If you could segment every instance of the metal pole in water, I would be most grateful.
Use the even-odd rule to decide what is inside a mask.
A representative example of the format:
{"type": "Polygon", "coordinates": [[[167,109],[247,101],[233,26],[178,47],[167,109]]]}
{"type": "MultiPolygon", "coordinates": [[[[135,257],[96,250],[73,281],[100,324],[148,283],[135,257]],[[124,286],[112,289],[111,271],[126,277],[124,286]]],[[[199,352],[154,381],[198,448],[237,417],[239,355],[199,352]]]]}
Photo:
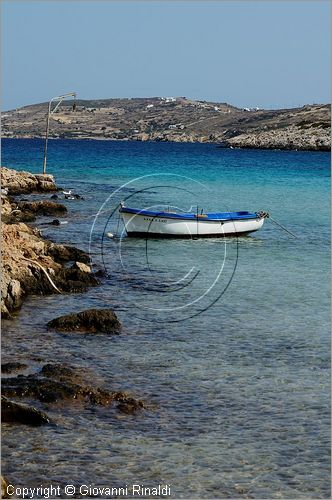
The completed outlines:
{"type": "Polygon", "coordinates": [[[49,128],[50,115],[51,103],[53,101],[50,101],[48,107],[47,119],[46,128],[45,150],[44,152],[43,171],[44,176],[46,173],[47,155],[48,142],[49,128]]]}
{"type": "Polygon", "coordinates": [[[43,168],[43,172],[44,176],[46,174],[47,158],[48,143],[49,131],[50,117],[57,109],[63,100],[69,97],[74,97],[73,111],[75,110],[75,106],[76,92],[73,92],[55,97],[52,98],[49,102],[48,106],[48,110],[46,124],[46,129],[45,148],[44,153],[43,168]],[[54,102],[55,101],[59,101],[53,110],[51,111],[52,102],[54,102]]]}

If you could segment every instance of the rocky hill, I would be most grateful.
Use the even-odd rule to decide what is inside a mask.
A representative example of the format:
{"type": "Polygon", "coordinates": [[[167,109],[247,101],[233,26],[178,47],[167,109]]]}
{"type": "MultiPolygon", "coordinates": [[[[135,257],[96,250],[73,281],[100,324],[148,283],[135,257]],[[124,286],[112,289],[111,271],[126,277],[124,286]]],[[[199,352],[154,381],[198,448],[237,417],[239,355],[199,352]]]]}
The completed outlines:
{"type": "MultiPolygon", "coordinates": [[[[316,104],[290,109],[267,110],[255,108],[238,108],[228,104],[194,100],[183,97],[169,98],[153,97],[147,98],[82,100],[76,101],[76,107],[73,111],[73,102],[69,101],[64,102],[51,117],[50,126],[50,137],[55,138],[136,140],[142,141],[213,142],[225,147],[313,150],[329,150],[331,146],[331,106],[316,104]]],[[[47,103],[40,103],[5,112],[2,116],[2,136],[16,138],[45,138],[47,103]]]]}

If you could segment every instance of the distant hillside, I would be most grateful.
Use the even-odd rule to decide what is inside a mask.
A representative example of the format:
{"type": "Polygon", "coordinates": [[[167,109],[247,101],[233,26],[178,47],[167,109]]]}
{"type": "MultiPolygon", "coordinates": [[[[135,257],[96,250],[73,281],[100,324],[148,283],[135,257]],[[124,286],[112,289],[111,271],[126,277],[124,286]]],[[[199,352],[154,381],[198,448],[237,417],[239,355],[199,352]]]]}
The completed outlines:
{"type": "MultiPolygon", "coordinates": [[[[250,109],[241,109],[228,104],[193,100],[182,97],[172,98],[150,97],[152,98],[76,100],[76,111],[72,111],[72,102],[66,100],[51,117],[50,126],[50,137],[55,138],[140,140],[187,142],[214,142],[226,147],[296,149],[303,150],[329,150],[331,146],[331,105],[307,105],[300,108],[276,110],[250,109]]],[[[8,111],[2,114],[2,137],[29,138],[45,137],[47,102],[8,111]]]]}

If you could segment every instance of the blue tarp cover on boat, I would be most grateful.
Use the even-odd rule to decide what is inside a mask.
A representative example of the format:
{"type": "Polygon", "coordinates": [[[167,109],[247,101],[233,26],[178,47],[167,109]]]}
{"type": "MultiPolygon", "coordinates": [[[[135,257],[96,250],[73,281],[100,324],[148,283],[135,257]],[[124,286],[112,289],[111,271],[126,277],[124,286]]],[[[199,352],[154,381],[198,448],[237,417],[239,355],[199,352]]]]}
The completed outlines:
{"type": "MultiPolygon", "coordinates": [[[[158,211],[142,210],[124,207],[120,207],[120,212],[123,212],[151,217],[167,218],[187,220],[190,219],[197,219],[197,213],[175,213],[162,211],[158,211]]],[[[254,219],[258,217],[256,213],[252,213],[245,211],[241,211],[237,212],[226,212],[204,213],[202,214],[198,213],[198,219],[203,221],[206,220],[227,220],[254,219]]]]}

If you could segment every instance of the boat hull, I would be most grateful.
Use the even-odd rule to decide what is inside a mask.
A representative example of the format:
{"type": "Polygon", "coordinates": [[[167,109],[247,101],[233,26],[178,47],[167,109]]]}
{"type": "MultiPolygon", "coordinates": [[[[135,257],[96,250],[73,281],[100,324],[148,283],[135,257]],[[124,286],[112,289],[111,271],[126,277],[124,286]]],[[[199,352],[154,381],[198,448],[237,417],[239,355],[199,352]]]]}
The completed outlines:
{"type": "Polygon", "coordinates": [[[263,226],[264,218],[259,217],[251,219],[217,221],[219,220],[203,220],[199,219],[189,220],[185,220],[163,217],[165,216],[148,216],[144,214],[136,214],[121,212],[121,214],[125,227],[128,236],[137,237],[173,238],[222,237],[244,235],[257,231],[263,226]]]}

